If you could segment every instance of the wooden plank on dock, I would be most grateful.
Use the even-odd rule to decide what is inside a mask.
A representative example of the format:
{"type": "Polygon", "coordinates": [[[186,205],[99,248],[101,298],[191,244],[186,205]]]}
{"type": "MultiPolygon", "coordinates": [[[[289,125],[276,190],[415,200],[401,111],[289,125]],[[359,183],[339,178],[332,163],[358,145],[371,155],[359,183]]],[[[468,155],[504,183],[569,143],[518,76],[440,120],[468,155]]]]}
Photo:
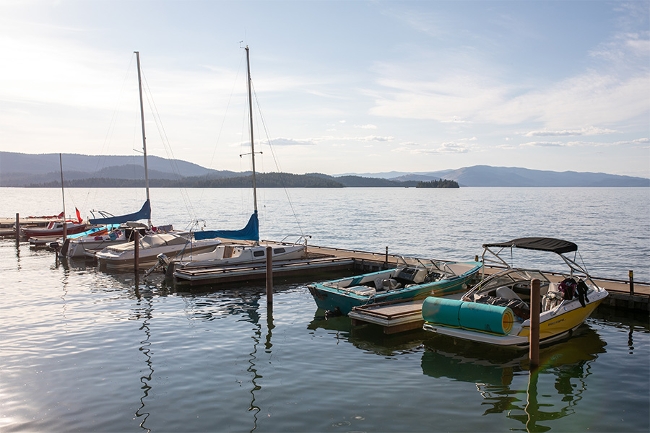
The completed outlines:
{"type": "Polygon", "coordinates": [[[383,303],[372,304],[356,307],[348,314],[351,319],[353,325],[358,325],[365,322],[375,324],[383,327],[385,334],[392,334],[415,329],[421,329],[424,323],[421,312],[422,308],[423,299],[405,302],[383,303]]]}

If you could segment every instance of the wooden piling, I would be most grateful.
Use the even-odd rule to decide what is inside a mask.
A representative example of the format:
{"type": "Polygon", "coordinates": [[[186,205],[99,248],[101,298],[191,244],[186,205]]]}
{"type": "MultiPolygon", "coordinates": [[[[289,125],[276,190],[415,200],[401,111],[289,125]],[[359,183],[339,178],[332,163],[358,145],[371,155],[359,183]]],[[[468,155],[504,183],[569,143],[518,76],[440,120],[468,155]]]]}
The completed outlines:
{"type": "Polygon", "coordinates": [[[629,279],[630,295],[634,295],[634,283],[633,270],[629,270],[629,279]]]}
{"type": "Polygon", "coordinates": [[[272,257],[272,247],[267,245],[266,250],[266,285],[267,305],[272,307],[273,301],[273,280],[272,257]]]}
{"type": "Polygon", "coordinates": [[[16,213],[15,226],[15,235],[16,243],[19,243],[20,241],[20,220],[19,213],[16,213]]]}
{"type": "Polygon", "coordinates": [[[530,369],[533,370],[539,366],[539,334],[541,302],[540,297],[540,279],[532,279],[530,290],[530,318],[529,347],[529,353],[530,369]]]}
{"type": "Polygon", "coordinates": [[[134,270],[137,275],[139,271],[139,233],[137,229],[133,231],[134,235],[134,270]]]}

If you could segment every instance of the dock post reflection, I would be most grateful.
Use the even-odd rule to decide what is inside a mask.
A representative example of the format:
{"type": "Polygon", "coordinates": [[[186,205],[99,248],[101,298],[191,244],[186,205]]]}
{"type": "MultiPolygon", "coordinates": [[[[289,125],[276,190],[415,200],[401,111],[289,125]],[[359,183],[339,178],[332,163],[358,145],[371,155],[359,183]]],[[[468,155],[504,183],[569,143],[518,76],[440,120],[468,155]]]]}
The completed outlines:
{"type": "MultiPolygon", "coordinates": [[[[151,297],[144,296],[145,305],[143,309],[138,308],[136,311],[136,319],[144,318],[140,330],[144,331],[145,339],[140,341],[140,346],[138,350],[145,356],[148,373],[140,377],[141,387],[143,394],[140,399],[141,406],[135,412],[136,418],[143,418],[139,425],[146,433],[152,430],[144,425],[151,413],[144,411],[145,405],[145,400],[148,396],[149,392],[153,387],[149,384],[152,380],[154,371],[150,347],[151,345],[150,339],[151,335],[149,324],[152,317],[152,309],[151,297]]],[[[140,306],[142,301],[138,287],[138,277],[136,273],[135,286],[136,294],[138,301],[136,306],[140,306]]]]}
{"type": "Polygon", "coordinates": [[[262,376],[258,374],[255,362],[257,358],[257,346],[260,342],[261,332],[259,320],[255,320],[255,331],[252,338],[254,342],[253,346],[253,350],[250,354],[249,366],[247,371],[253,374],[251,381],[253,387],[250,392],[251,394],[251,402],[248,411],[253,411],[253,427],[250,431],[251,433],[257,429],[257,416],[261,409],[255,403],[255,392],[261,389],[261,386],[257,384],[257,379],[261,378],[262,376]]]}
{"type": "Polygon", "coordinates": [[[537,396],[538,392],[537,386],[538,384],[538,378],[540,370],[536,368],[529,370],[528,383],[526,394],[527,398],[524,410],[527,416],[527,419],[525,424],[527,432],[539,431],[536,425],[539,417],[539,405],[537,396]]]}

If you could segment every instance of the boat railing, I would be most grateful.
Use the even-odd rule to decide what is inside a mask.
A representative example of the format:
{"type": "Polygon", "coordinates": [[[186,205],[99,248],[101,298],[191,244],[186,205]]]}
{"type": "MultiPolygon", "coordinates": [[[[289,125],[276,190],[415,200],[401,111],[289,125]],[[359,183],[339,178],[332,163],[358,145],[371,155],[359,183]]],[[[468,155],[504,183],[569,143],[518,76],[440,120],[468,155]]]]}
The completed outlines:
{"type": "Polygon", "coordinates": [[[301,235],[289,234],[291,235],[286,235],[280,242],[280,243],[293,245],[303,245],[307,246],[308,244],[308,239],[311,239],[312,235],[307,235],[299,234],[301,235]],[[286,240],[295,236],[299,236],[298,237],[295,241],[292,242],[286,240]]]}
{"type": "Polygon", "coordinates": [[[194,219],[188,223],[186,227],[186,231],[195,232],[193,231],[203,230],[205,229],[207,225],[207,221],[204,219],[194,219]]]}

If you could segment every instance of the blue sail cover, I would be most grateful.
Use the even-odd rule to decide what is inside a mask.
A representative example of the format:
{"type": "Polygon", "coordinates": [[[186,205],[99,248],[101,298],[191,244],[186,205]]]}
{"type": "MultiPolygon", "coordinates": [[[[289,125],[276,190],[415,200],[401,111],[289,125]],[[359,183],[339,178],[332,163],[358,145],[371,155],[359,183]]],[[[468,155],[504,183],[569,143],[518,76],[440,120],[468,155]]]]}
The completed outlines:
{"type": "Polygon", "coordinates": [[[110,230],[114,229],[119,228],[119,224],[106,224],[108,225],[97,226],[99,227],[94,227],[86,231],[79,233],[70,235],[66,235],[68,239],[74,239],[89,236],[93,234],[94,233],[105,230],[110,230]]]}
{"type": "Polygon", "coordinates": [[[104,218],[93,219],[89,219],[89,224],[117,224],[124,223],[128,221],[136,221],[144,219],[149,219],[151,215],[151,209],[149,200],[147,200],[139,211],[135,213],[120,216],[116,216],[104,218]]]}
{"type": "Polygon", "coordinates": [[[219,238],[223,238],[237,240],[249,240],[259,242],[259,224],[257,210],[251,216],[246,226],[240,230],[224,230],[198,231],[194,233],[194,238],[197,240],[219,238]]]}

